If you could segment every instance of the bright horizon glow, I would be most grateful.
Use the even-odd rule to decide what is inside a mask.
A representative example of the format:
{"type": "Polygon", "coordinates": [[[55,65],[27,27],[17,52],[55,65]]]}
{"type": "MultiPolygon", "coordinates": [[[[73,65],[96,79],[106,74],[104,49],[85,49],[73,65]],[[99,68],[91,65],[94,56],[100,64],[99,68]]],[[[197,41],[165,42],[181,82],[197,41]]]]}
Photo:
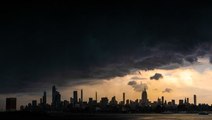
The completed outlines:
{"type": "MultiPolygon", "coordinates": [[[[212,77],[212,66],[209,62],[208,57],[203,58],[198,58],[198,62],[190,65],[180,67],[173,69],[157,69],[146,71],[142,70],[138,70],[131,73],[122,77],[115,77],[111,79],[107,80],[107,79],[97,80],[95,81],[100,81],[94,84],[83,84],[70,87],[57,87],[60,92],[62,96],[62,100],[67,100],[69,101],[73,91],[78,89],[78,96],[80,96],[80,89],[84,89],[84,100],[87,101],[89,97],[95,98],[95,92],[98,91],[98,100],[99,102],[101,97],[108,97],[110,101],[112,96],[116,96],[117,101],[122,101],[122,93],[125,92],[126,94],[126,99],[136,100],[137,99],[141,99],[141,92],[134,91],[132,87],[128,85],[128,82],[133,80],[133,78],[141,78],[134,80],[138,83],[142,82],[148,85],[148,91],[147,89],[148,98],[151,102],[156,101],[158,97],[164,96],[167,101],[171,101],[174,98],[177,104],[179,99],[183,99],[186,97],[190,98],[190,103],[193,103],[193,95],[196,94],[197,96],[197,103],[205,103],[212,104],[212,86],[211,88],[212,81],[210,80],[212,77]],[[149,78],[156,73],[161,73],[163,76],[163,78],[158,80],[150,80],[149,78]],[[167,88],[173,89],[170,93],[162,92],[167,88]]],[[[43,93],[34,95],[21,95],[17,96],[18,100],[18,107],[24,103],[28,103],[32,100],[37,100],[39,103],[39,99],[43,93]]],[[[51,86],[47,86],[50,88],[47,92],[48,98],[48,103],[51,103],[51,86]]],[[[3,100],[0,101],[0,107],[4,106],[5,99],[1,96],[0,96],[3,100]]],[[[12,96],[16,96],[12,94],[10,95],[4,95],[5,98],[12,96]]],[[[70,85],[73,83],[69,83],[70,85]]]]}

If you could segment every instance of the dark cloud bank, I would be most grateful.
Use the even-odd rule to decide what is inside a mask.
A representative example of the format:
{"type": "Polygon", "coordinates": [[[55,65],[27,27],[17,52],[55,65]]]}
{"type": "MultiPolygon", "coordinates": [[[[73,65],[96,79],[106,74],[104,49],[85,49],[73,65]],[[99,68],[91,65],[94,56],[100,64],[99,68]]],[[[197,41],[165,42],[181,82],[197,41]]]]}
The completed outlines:
{"type": "Polygon", "coordinates": [[[0,53],[1,57],[0,62],[0,93],[10,93],[35,91],[34,88],[39,86],[41,91],[46,85],[50,86],[54,84],[64,86],[67,82],[86,83],[87,78],[89,83],[91,79],[109,79],[118,76],[123,76],[131,72],[132,69],[150,70],[174,63],[182,66],[185,60],[190,63],[195,63],[197,58],[207,54],[212,53],[211,43],[212,37],[212,8],[210,4],[200,3],[172,2],[163,1],[165,2],[158,2],[137,4],[137,3],[123,4],[97,4],[89,5],[60,2],[62,3],[52,2],[51,4],[41,5],[36,3],[32,5],[30,3],[17,5],[3,4],[1,6],[0,35],[1,40],[0,45],[0,53]],[[79,82],[84,80],[86,82],[79,82]]]}

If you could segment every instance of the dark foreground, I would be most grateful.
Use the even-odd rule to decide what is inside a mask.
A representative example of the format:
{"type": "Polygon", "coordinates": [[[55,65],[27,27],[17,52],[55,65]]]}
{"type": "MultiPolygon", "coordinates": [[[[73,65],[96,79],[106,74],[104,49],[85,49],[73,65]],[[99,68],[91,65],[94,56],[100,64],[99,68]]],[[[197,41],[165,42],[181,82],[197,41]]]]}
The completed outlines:
{"type": "Polygon", "coordinates": [[[212,116],[211,114],[207,115],[189,114],[80,114],[62,113],[39,113],[21,112],[2,112],[1,114],[0,112],[1,119],[4,118],[2,119],[25,120],[212,120],[212,116]]]}
{"type": "Polygon", "coordinates": [[[134,118],[134,116],[125,114],[94,114],[82,113],[84,114],[76,113],[61,113],[57,112],[45,113],[41,113],[23,112],[1,112],[0,114],[1,118],[7,119],[28,120],[38,120],[42,119],[49,120],[128,120],[134,118]]]}

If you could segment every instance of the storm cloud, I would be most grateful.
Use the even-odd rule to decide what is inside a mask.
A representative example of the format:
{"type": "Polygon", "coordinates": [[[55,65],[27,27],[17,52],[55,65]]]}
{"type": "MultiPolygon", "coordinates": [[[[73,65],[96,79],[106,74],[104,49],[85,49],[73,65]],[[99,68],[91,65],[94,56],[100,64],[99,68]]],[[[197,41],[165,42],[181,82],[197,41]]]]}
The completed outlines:
{"type": "MultiPolygon", "coordinates": [[[[60,86],[64,86],[68,83],[87,84],[92,84],[92,80],[101,80],[105,79],[109,80],[115,77],[119,77],[127,75],[133,70],[152,70],[157,68],[168,69],[174,69],[188,64],[194,64],[199,56],[203,56],[212,52],[211,45],[212,17],[209,16],[212,11],[212,6],[201,6],[201,2],[195,3],[201,7],[188,7],[185,2],[181,3],[168,1],[169,2],[156,2],[154,7],[152,3],[132,4],[114,5],[108,4],[103,5],[95,4],[90,5],[66,3],[55,3],[43,5],[38,4],[30,5],[26,3],[17,5],[6,4],[2,4],[0,8],[2,12],[2,18],[0,21],[0,29],[1,33],[0,52],[1,57],[0,62],[0,93],[10,93],[36,91],[38,87],[43,87],[50,86],[54,84],[60,86]],[[166,4],[172,4],[174,7],[170,7],[166,4]],[[28,8],[24,6],[33,6],[28,8]]],[[[152,76],[156,80],[161,78],[160,74],[152,76]]],[[[140,87],[135,87],[135,91],[141,91],[140,87]]],[[[137,83],[136,85],[141,86],[145,84],[137,83]]]]}
{"type": "Polygon", "coordinates": [[[163,75],[159,73],[155,73],[154,75],[150,77],[150,80],[158,80],[163,78],[163,75]]]}
{"type": "Polygon", "coordinates": [[[134,91],[139,92],[143,91],[145,88],[147,91],[148,87],[146,83],[141,83],[143,82],[138,83],[135,81],[129,81],[128,84],[129,85],[133,88],[134,91]]]}

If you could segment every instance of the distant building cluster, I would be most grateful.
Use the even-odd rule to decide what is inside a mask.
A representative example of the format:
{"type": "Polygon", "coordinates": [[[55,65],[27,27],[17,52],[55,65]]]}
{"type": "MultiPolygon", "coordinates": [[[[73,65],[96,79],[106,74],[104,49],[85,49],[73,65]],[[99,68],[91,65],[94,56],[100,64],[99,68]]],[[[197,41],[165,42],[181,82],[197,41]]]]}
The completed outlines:
{"type": "MultiPolygon", "coordinates": [[[[123,93],[123,97],[122,101],[117,101],[115,96],[113,96],[110,101],[107,97],[102,97],[98,103],[97,96],[97,91],[95,94],[95,99],[91,98],[88,99],[88,101],[84,101],[83,98],[83,90],[81,89],[80,93],[81,93],[79,98],[78,95],[78,91],[73,91],[73,95],[68,102],[68,100],[66,100],[62,101],[60,91],[59,93],[54,85],[52,88],[52,103],[50,104],[47,103],[47,94],[44,90],[43,96],[40,99],[40,103],[37,103],[37,100],[32,100],[32,102],[25,106],[20,106],[20,111],[42,112],[49,112],[56,111],[71,112],[75,113],[80,112],[109,112],[126,113],[130,113],[134,112],[139,113],[139,112],[143,113],[158,112],[156,113],[171,112],[196,112],[206,110],[212,110],[212,106],[210,106],[207,104],[198,104],[197,106],[197,97],[195,94],[193,97],[193,103],[189,103],[189,98],[181,99],[179,100],[179,104],[176,104],[175,100],[167,101],[165,100],[164,96],[163,96],[155,101],[152,102],[148,100],[148,95],[146,89],[141,93],[141,99],[137,99],[134,101],[127,99],[126,98],[125,93],[123,93]]],[[[16,111],[16,105],[17,99],[15,98],[6,98],[6,111],[16,111]]]]}

